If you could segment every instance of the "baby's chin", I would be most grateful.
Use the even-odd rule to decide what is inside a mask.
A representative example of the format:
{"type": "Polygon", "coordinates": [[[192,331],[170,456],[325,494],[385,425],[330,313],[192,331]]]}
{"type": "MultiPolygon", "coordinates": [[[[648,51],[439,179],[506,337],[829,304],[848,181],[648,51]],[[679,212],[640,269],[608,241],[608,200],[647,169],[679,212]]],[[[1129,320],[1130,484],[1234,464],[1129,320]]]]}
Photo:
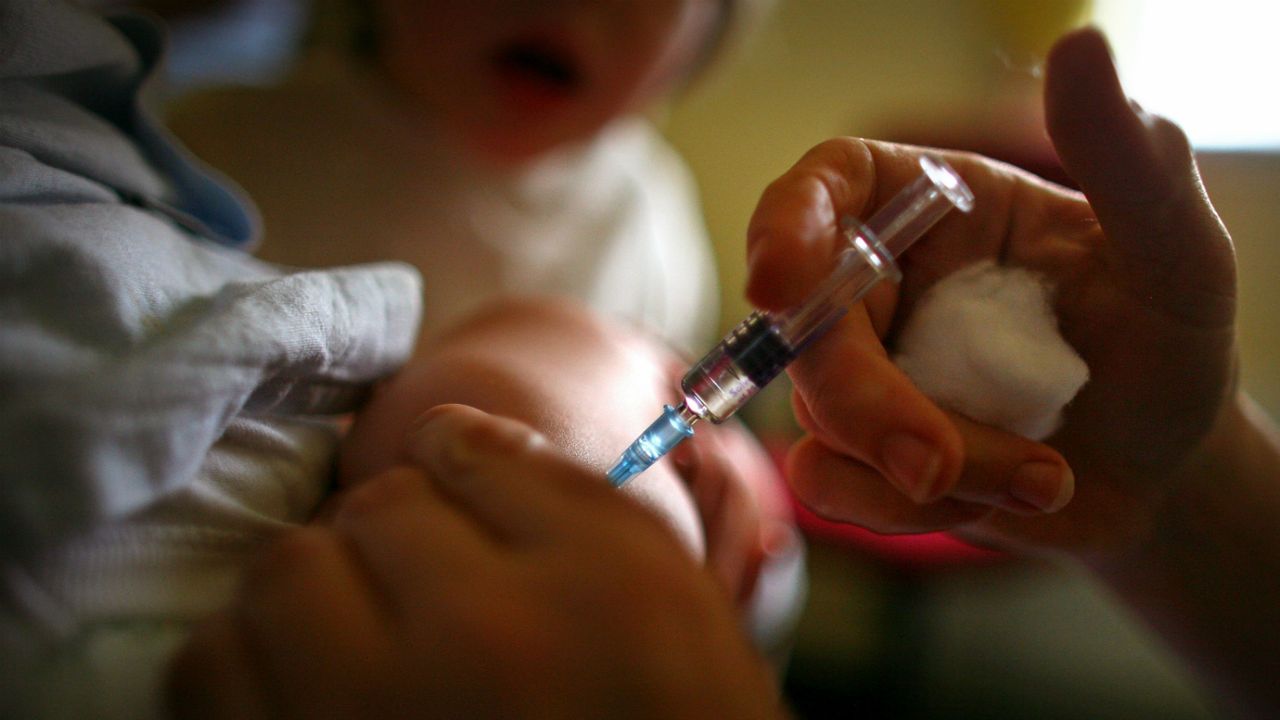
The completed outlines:
{"type": "Polygon", "coordinates": [[[503,168],[516,168],[531,165],[547,158],[564,153],[571,153],[589,144],[603,129],[603,123],[556,122],[544,121],[525,124],[506,122],[497,127],[474,124],[456,128],[460,141],[478,159],[493,166],[503,168]]]}
{"type": "Polygon", "coordinates": [[[572,145],[533,137],[505,137],[495,134],[469,136],[465,139],[465,145],[477,160],[487,166],[505,170],[516,170],[533,165],[557,152],[562,147],[568,147],[572,145]]]}

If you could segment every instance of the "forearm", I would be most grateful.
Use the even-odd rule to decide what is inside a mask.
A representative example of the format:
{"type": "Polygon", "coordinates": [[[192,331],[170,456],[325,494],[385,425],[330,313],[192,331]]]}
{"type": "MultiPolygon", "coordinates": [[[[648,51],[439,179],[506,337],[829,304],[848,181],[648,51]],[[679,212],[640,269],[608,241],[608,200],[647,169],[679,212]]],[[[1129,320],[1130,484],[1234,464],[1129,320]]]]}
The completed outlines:
{"type": "Polygon", "coordinates": [[[1138,551],[1097,566],[1103,578],[1171,643],[1215,690],[1252,713],[1264,717],[1280,709],[1280,605],[1280,534],[1275,527],[1280,514],[1280,434],[1273,423],[1247,398],[1241,397],[1224,415],[1203,449],[1174,480],[1176,489],[1161,512],[1152,540],[1138,551]]]}

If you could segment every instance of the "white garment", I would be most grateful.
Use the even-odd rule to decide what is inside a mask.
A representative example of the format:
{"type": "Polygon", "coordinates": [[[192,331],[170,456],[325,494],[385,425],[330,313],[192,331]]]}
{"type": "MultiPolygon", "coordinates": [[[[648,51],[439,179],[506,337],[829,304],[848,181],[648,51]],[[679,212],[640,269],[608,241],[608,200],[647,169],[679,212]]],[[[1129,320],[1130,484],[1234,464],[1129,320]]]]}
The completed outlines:
{"type": "Polygon", "coordinates": [[[391,259],[409,262],[425,276],[425,333],[433,333],[499,293],[549,293],[573,296],[606,313],[640,322],[685,350],[704,350],[716,326],[718,294],[714,265],[691,176],[677,155],[647,122],[633,118],[616,123],[587,145],[561,150],[525,169],[503,172],[484,167],[441,140],[393,98],[378,76],[349,58],[322,49],[311,54],[288,81],[275,89],[231,88],[209,91],[182,101],[170,112],[171,125],[195,152],[242,184],[261,209],[265,220],[264,258],[292,265],[318,267],[391,259]]]}
{"type": "Polygon", "coordinates": [[[328,484],[336,433],[329,416],[351,410],[371,382],[397,368],[412,349],[420,307],[420,284],[414,270],[398,264],[285,274],[242,253],[255,230],[251,209],[188,160],[143,113],[138,98],[160,54],[159,33],[148,23],[127,15],[107,22],[61,0],[0,0],[0,668],[0,717],[147,717],[155,713],[162,665],[190,621],[225,603],[249,554],[278,529],[308,518],[328,484]]]}

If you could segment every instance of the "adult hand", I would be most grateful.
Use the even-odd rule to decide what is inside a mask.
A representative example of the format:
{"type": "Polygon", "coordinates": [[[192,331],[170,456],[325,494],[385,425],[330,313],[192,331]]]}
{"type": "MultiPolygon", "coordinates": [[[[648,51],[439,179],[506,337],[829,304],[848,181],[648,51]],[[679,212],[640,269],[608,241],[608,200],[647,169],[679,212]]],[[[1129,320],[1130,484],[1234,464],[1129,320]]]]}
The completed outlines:
{"type": "MultiPolygon", "coordinates": [[[[942,152],[977,195],[973,213],[949,215],[906,255],[901,287],[880,287],[791,366],[797,414],[807,433],[789,457],[790,480],[798,497],[820,514],[889,533],[947,529],[1012,548],[1068,550],[1078,555],[1106,556],[1139,543],[1152,532],[1153,519],[1213,427],[1235,409],[1234,262],[1231,240],[1205,197],[1186,138],[1174,124],[1133,107],[1120,87],[1104,38],[1090,28],[1065,36],[1050,53],[1045,93],[1048,128],[1059,157],[1085,193],[1071,192],[1004,165],[971,155],[942,152]],[[1037,271],[1056,284],[1054,304],[1063,335],[1088,363],[1092,378],[1065,412],[1065,424],[1043,445],[946,413],[920,394],[887,357],[894,330],[933,282],[959,268],[987,258],[1037,271]]],[[[836,221],[843,213],[864,216],[918,174],[917,148],[840,138],[820,145],[767,189],[749,226],[750,299],[762,308],[783,309],[803,298],[837,251],[836,221]]]]}
{"type": "Polygon", "coordinates": [[[461,406],[442,406],[427,412],[411,436],[408,455],[421,469],[404,466],[389,470],[345,493],[327,523],[283,536],[251,574],[232,607],[204,624],[179,656],[172,671],[172,709],[180,718],[332,717],[773,717],[779,713],[777,693],[763,662],[750,649],[734,613],[709,574],[698,567],[664,523],[583,467],[566,459],[527,426],[461,406]]]}

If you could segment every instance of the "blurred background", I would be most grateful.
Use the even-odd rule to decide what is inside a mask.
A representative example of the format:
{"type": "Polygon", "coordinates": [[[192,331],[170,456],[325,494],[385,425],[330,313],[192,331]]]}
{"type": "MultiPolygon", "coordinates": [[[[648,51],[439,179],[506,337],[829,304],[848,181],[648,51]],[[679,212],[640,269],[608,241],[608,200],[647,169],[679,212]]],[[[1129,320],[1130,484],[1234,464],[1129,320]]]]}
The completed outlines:
{"type": "MultiPolygon", "coordinates": [[[[689,164],[698,182],[707,222],[718,253],[726,329],[750,310],[743,299],[745,227],[760,191],[810,147],[833,135],[857,135],[978,150],[1062,181],[1041,126],[1039,64],[1054,37],[1082,22],[1099,23],[1112,39],[1127,88],[1139,102],[1184,124],[1197,148],[1206,187],[1235,238],[1241,271],[1240,340],[1245,387],[1275,416],[1280,416],[1280,245],[1273,237],[1280,222],[1280,46],[1265,35],[1280,19],[1275,4],[1235,0],[1038,0],[781,0],[730,54],[662,113],[658,123],[689,164]]],[[[1017,562],[936,538],[887,542],[809,522],[811,593],[786,672],[787,693],[800,718],[870,717],[1035,718],[1215,718],[1211,704],[1153,636],[1125,615],[1091,580],[1074,568],[1017,562]]],[[[161,0],[150,4],[175,24],[171,76],[180,93],[217,83],[272,83],[286,72],[308,21],[305,0],[161,0]]],[[[784,438],[791,431],[784,387],[776,387],[753,405],[753,423],[768,436],[784,438]]]]}

